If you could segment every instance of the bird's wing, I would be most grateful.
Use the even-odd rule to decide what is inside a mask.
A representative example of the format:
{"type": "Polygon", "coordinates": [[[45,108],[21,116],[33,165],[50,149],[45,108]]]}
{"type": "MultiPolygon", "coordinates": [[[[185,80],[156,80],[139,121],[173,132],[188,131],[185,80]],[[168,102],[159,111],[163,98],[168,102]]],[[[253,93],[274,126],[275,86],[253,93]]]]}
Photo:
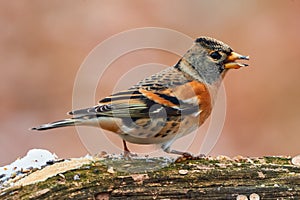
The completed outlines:
{"type": "Polygon", "coordinates": [[[167,115],[180,115],[185,113],[187,114],[199,111],[199,100],[198,102],[196,91],[192,84],[192,80],[183,79],[181,74],[175,73],[172,74],[170,70],[166,72],[167,76],[162,72],[152,76],[140,82],[136,85],[127,90],[116,93],[101,100],[98,105],[91,108],[73,111],[68,114],[75,115],[90,115],[105,116],[121,118],[125,118],[129,117],[134,118],[148,118],[152,115],[158,115],[164,113],[167,115]]]}
{"type": "Polygon", "coordinates": [[[101,100],[98,105],[91,108],[72,111],[68,114],[77,115],[93,115],[114,117],[123,118],[131,117],[132,118],[149,118],[149,113],[154,113],[159,112],[162,106],[169,114],[178,114],[179,106],[179,102],[176,97],[166,95],[162,94],[163,90],[146,90],[142,87],[135,90],[129,90],[116,93],[112,95],[101,100]],[[159,106],[152,107],[157,104],[159,106]]]}

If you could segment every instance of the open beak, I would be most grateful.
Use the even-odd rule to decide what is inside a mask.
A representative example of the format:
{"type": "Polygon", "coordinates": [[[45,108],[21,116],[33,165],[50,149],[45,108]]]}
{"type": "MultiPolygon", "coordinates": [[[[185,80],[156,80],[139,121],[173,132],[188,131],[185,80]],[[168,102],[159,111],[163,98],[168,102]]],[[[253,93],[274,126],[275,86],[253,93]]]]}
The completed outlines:
{"type": "Polygon", "coordinates": [[[249,56],[244,56],[234,52],[231,52],[231,53],[228,57],[225,62],[225,69],[237,69],[241,67],[245,67],[249,65],[248,64],[236,62],[236,60],[249,60],[249,56]]]}

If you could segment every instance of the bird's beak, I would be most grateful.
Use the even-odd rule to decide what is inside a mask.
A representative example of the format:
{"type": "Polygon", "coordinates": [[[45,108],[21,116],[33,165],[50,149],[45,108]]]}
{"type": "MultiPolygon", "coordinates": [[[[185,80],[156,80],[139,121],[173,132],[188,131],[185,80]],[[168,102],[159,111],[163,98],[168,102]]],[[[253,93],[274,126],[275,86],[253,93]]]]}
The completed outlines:
{"type": "Polygon", "coordinates": [[[225,62],[225,69],[237,69],[241,67],[245,67],[249,65],[248,64],[236,62],[234,61],[239,60],[249,60],[249,56],[244,56],[234,52],[231,52],[231,53],[227,58],[225,62]]]}

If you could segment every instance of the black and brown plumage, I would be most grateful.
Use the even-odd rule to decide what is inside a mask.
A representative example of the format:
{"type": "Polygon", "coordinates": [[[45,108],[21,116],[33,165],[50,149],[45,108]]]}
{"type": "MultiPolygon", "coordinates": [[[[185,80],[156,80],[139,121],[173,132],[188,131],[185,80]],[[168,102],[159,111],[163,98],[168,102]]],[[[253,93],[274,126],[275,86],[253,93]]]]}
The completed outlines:
{"type": "Polygon", "coordinates": [[[42,125],[32,128],[32,130],[45,130],[54,128],[78,125],[100,127],[119,135],[124,140],[124,152],[129,152],[125,141],[138,144],[160,144],[163,150],[169,153],[180,154],[185,153],[170,149],[171,144],[177,139],[192,132],[200,126],[209,116],[213,107],[217,92],[222,80],[229,69],[237,69],[248,65],[236,61],[240,59],[248,60],[249,56],[243,56],[235,52],[227,45],[222,42],[212,38],[206,37],[199,37],[192,46],[175,65],[153,75],[141,81],[127,90],[118,92],[99,101],[99,104],[93,107],[69,112],[73,117],[68,119],[42,125]]]}

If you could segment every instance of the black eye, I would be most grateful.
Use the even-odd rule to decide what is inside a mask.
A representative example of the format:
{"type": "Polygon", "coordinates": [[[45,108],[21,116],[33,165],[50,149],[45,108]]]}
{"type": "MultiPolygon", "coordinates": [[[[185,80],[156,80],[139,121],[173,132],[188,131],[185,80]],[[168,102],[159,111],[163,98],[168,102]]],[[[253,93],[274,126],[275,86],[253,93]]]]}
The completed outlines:
{"type": "Polygon", "coordinates": [[[222,56],[219,52],[215,51],[210,54],[211,58],[216,59],[214,60],[219,60],[222,56]]]}

